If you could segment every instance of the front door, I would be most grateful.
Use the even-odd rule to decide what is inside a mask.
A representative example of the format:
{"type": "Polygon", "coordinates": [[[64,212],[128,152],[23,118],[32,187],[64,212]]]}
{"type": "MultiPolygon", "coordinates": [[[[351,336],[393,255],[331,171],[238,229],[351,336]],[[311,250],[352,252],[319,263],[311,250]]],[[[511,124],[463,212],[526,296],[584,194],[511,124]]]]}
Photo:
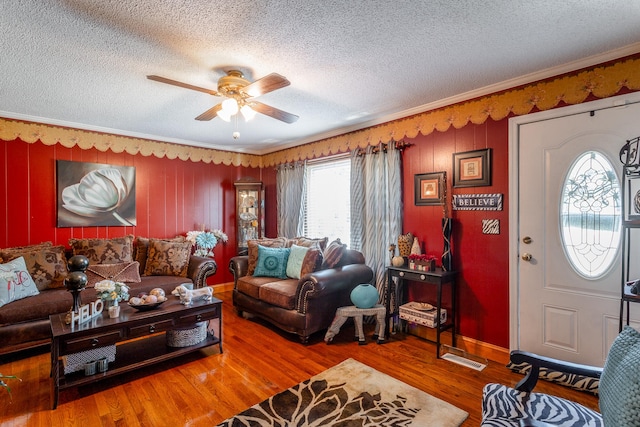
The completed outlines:
{"type": "MultiPolygon", "coordinates": [[[[619,150],[627,140],[640,135],[640,103],[605,108],[598,100],[590,111],[576,112],[560,117],[552,117],[547,113],[541,113],[542,120],[519,124],[516,149],[517,169],[517,210],[516,257],[511,263],[517,282],[515,301],[516,305],[516,344],[511,347],[573,362],[602,366],[611,343],[618,333],[620,298],[621,262],[619,225],[612,225],[612,205],[620,202],[621,164],[619,160],[619,150]],[[594,191],[584,200],[571,199],[577,194],[606,186],[608,191],[594,191]],[[602,182],[607,170],[614,173],[602,182]],[[573,186],[573,191],[566,191],[567,186],[573,186]]],[[[556,115],[564,113],[558,109],[556,115]]]]}

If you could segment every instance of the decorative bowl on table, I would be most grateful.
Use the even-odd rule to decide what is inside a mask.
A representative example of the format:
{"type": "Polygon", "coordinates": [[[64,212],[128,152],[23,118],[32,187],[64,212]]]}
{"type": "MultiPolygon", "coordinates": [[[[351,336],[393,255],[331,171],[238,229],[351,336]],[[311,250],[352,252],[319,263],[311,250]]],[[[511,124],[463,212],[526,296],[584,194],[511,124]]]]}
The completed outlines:
{"type": "Polygon", "coordinates": [[[129,306],[137,310],[142,311],[146,311],[158,308],[161,304],[162,304],[167,301],[165,300],[153,303],[148,303],[134,304],[130,302],[129,301],[129,306]]]}
{"type": "Polygon", "coordinates": [[[149,294],[143,293],[139,294],[137,297],[133,297],[129,299],[129,305],[134,308],[141,311],[151,310],[158,307],[167,300],[163,290],[158,288],[154,288],[149,294]]]}
{"type": "Polygon", "coordinates": [[[411,307],[413,308],[420,311],[432,311],[436,309],[437,308],[432,305],[427,303],[419,302],[414,302],[414,305],[411,307]]]}

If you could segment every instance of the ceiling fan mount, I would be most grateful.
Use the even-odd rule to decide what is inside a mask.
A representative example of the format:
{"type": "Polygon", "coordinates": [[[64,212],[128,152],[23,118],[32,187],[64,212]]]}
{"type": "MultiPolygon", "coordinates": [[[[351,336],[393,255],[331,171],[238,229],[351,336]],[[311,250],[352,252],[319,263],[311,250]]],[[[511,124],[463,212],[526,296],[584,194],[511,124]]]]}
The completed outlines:
{"type": "Polygon", "coordinates": [[[229,97],[242,97],[242,89],[252,83],[245,79],[243,73],[237,70],[228,70],[226,76],[221,77],[218,81],[218,93],[224,96],[229,97]]]}
{"type": "MultiPolygon", "coordinates": [[[[289,80],[275,72],[252,82],[246,79],[241,71],[234,69],[230,69],[218,81],[217,91],[155,75],[148,75],[147,79],[202,92],[215,96],[236,100],[235,112],[230,115],[237,114],[238,108],[247,107],[254,111],[287,123],[292,123],[298,120],[298,116],[254,100],[253,98],[290,85],[289,80]]],[[[229,113],[224,111],[225,102],[221,102],[198,116],[196,120],[205,121],[210,120],[218,116],[227,121],[229,120],[229,113]]]]}

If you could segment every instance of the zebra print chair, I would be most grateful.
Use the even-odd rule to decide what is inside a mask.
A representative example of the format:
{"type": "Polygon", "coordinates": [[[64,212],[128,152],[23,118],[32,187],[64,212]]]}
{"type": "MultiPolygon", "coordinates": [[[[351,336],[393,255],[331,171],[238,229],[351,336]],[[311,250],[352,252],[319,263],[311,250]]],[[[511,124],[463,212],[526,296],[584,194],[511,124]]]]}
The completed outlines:
{"type": "Polygon", "coordinates": [[[531,368],[528,374],[513,388],[498,384],[487,384],[483,391],[482,414],[482,427],[541,427],[546,426],[583,427],[636,427],[640,426],[640,333],[627,325],[614,341],[608,355],[604,368],[574,364],[519,351],[511,351],[511,359],[514,364],[529,363],[531,368]],[[600,378],[599,389],[599,407],[602,414],[571,401],[550,395],[532,392],[539,377],[540,368],[546,368],[569,374],[600,378]]]}

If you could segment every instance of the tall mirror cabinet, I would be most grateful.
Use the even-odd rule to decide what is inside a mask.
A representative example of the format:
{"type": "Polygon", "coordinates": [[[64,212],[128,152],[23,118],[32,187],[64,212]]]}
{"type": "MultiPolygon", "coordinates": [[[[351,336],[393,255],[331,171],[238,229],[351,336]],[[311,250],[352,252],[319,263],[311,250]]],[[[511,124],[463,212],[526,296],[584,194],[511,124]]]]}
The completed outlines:
{"type": "Polygon", "coordinates": [[[622,296],[620,310],[620,331],[624,325],[630,325],[630,303],[640,303],[640,265],[637,261],[640,257],[640,146],[640,136],[628,141],[620,151],[620,158],[623,164],[622,203],[623,214],[622,222],[622,296]]]}
{"type": "Polygon", "coordinates": [[[247,241],[264,237],[264,190],[262,182],[249,179],[244,179],[234,183],[236,190],[236,224],[237,230],[236,234],[237,250],[238,255],[248,255],[248,246],[247,241]]]}

